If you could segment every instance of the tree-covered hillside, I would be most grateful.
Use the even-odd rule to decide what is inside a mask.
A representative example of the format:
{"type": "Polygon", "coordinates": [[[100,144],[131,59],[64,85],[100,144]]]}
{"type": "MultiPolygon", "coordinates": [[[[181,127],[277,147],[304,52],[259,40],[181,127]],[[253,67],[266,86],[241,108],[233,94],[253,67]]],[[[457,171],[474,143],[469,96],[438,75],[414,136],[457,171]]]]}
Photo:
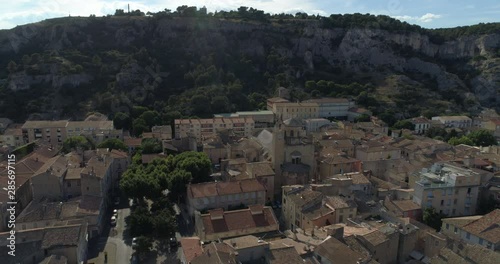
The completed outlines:
{"type": "Polygon", "coordinates": [[[454,113],[476,111],[480,105],[495,106],[500,60],[499,23],[449,29],[429,30],[384,16],[354,14],[350,15],[312,16],[303,13],[271,15],[259,10],[244,7],[228,12],[207,13],[206,9],[183,6],[173,10],[145,14],[138,10],[129,13],[119,10],[113,15],[102,17],[72,17],[52,19],[0,32],[0,115],[22,121],[27,118],[82,118],[90,111],[98,111],[109,115],[119,127],[131,128],[138,134],[156,124],[170,124],[174,118],[199,116],[206,117],[216,113],[265,108],[265,99],[274,95],[279,86],[290,88],[293,101],[322,96],[351,97],[377,114],[394,119],[419,115],[432,115],[447,111],[454,113]]]}

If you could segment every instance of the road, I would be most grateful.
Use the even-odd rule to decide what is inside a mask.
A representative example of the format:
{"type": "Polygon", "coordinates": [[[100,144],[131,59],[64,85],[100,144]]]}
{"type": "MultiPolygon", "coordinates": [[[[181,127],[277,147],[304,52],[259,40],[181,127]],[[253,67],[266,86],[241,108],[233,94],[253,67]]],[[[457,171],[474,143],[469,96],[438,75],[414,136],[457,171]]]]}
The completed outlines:
{"type": "MultiPolygon", "coordinates": [[[[125,219],[130,213],[130,208],[126,207],[119,207],[118,210],[117,222],[116,226],[108,228],[96,242],[89,245],[89,252],[94,252],[95,258],[89,260],[88,263],[103,264],[105,263],[110,264],[121,264],[130,263],[133,250],[131,246],[131,242],[132,238],[127,234],[125,219]]],[[[109,221],[105,223],[109,226],[109,221]]],[[[105,218],[109,219],[110,217],[105,218]]]]}

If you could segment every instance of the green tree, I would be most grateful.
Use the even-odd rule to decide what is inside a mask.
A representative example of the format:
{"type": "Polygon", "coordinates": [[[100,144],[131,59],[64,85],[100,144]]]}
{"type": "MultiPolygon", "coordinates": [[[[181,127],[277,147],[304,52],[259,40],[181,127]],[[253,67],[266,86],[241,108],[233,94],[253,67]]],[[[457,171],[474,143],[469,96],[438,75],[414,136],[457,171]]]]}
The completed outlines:
{"type": "Polygon", "coordinates": [[[230,112],[230,106],[229,99],[225,96],[216,96],[212,99],[211,106],[212,111],[216,112],[217,113],[223,113],[230,112]]]}
{"type": "Polygon", "coordinates": [[[180,154],[173,157],[172,162],[173,168],[184,170],[191,173],[193,183],[198,183],[203,182],[210,181],[211,169],[212,165],[210,160],[206,154],[202,152],[194,152],[190,151],[188,152],[184,152],[180,154]]]}
{"type": "Polygon", "coordinates": [[[130,118],[128,114],[121,112],[117,112],[119,113],[116,113],[113,119],[113,123],[115,128],[120,129],[129,129],[130,127],[130,118]]]}
{"type": "Polygon", "coordinates": [[[120,180],[120,188],[128,197],[138,199],[142,199],[146,197],[153,199],[161,195],[162,188],[160,186],[158,178],[150,173],[146,172],[144,167],[139,165],[126,170],[123,174],[120,180]]]}
{"type": "Polygon", "coordinates": [[[155,215],[153,219],[153,228],[156,236],[161,237],[170,237],[174,235],[177,229],[177,226],[176,217],[173,211],[166,208],[162,209],[162,210],[155,212],[155,215]]]}
{"type": "Polygon", "coordinates": [[[92,149],[92,144],[86,137],[82,136],[74,136],[68,138],[63,142],[63,146],[62,151],[66,153],[79,149],[86,150],[92,149]]]}
{"type": "Polygon", "coordinates": [[[191,181],[192,177],[191,173],[185,170],[179,169],[175,169],[175,170],[169,173],[168,188],[170,192],[169,196],[173,198],[182,197],[185,193],[187,184],[191,181]]]}
{"type": "Polygon", "coordinates": [[[473,146],[474,144],[471,139],[466,136],[463,136],[459,138],[457,137],[453,137],[448,140],[448,144],[455,146],[458,145],[462,144],[466,145],[473,146]]]}
{"type": "Polygon", "coordinates": [[[141,118],[138,118],[134,120],[132,125],[133,129],[134,135],[138,137],[139,136],[143,134],[141,133],[148,131],[148,127],[145,121],[141,118]]]}
{"type": "Polygon", "coordinates": [[[497,145],[497,142],[495,138],[491,132],[487,130],[483,129],[475,131],[467,135],[468,138],[471,139],[475,146],[486,146],[497,145]]]}
{"type": "Polygon", "coordinates": [[[153,244],[153,239],[150,237],[146,236],[143,234],[141,234],[141,236],[137,238],[135,246],[132,248],[138,253],[136,254],[143,255],[148,253],[152,250],[153,244]]]}
{"type": "Polygon", "coordinates": [[[163,148],[161,140],[157,138],[146,138],[142,140],[141,145],[142,150],[142,154],[146,154],[161,153],[163,150],[163,148]]]}
{"type": "Polygon", "coordinates": [[[369,115],[365,114],[363,114],[355,118],[354,122],[369,122],[371,120],[369,115]]]}
{"type": "Polygon", "coordinates": [[[146,111],[142,113],[139,118],[144,120],[145,123],[148,128],[150,128],[155,125],[159,125],[160,123],[160,116],[158,112],[156,111],[146,111]]]}
{"type": "Polygon", "coordinates": [[[128,149],[128,148],[123,141],[119,139],[112,138],[104,141],[96,147],[101,148],[107,148],[111,150],[115,149],[118,150],[127,151],[128,149]]]}
{"type": "Polygon", "coordinates": [[[401,121],[397,121],[394,125],[394,129],[405,129],[414,130],[415,125],[408,120],[399,120],[401,121]]]}
{"type": "Polygon", "coordinates": [[[439,232],[441,228],[442,224],[442,218],[445,216],[435,211],[436,210],[432,207],[428,207],[427,209],[426,207],[423,213],[423,222],[427,225],[433,228],[437,231],[439,232]]]}
{"type": "Polygon", "coordinates": [[[153,218],[147,207],[148,206],[137,206],[130,214],[126,219],[127,225],[130,229],[130,234],[133,236],[148,235],[152,234],[153,228],[153,218]]]}

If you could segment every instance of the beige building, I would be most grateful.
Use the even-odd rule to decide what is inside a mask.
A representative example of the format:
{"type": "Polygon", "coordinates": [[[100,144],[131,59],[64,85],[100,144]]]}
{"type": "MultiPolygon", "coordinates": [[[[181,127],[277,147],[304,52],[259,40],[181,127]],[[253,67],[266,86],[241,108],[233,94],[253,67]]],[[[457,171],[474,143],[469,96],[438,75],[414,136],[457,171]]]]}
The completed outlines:
{"type": "Polygon", "coordinates": [[[432,118],[433,121],[438,121],[446,127],[461,128],[467,128],[472,126],[472,119],[466,116],[437,116],[432,118]]]}
{"type": "Polygon", "coordinates": [[[255,128],[261,128],[270,127],[274,124],[275,120],[275,117],[273,112],[268,110],[263,110],[259,111],[243,111],[234,113],[226,114],[215,114],[214,117],[217,118],[251,118],[254,120],[255,124],[255,128]]]}
{"type": "Polygon", "coordinates": [[[346,98],[321,98],[317,99],[312,99],[304,101],[304,103],[317,103],[319,106],[319,117],[327,118],[328,117],[332,117],[341,119],[345,119],[348,115],[349,109],[355,106],[355,102],[350,100],[346,98]]]}
{"type": "Polygon", "coordinates": [[[272,109],[267,109],[272,111],[276,115],[276,119],[283,120],[294,118],[306,119],[315,118],[319,117],[319,103],[309,103],[303,102],[299,103],[287,102],[280,102],[272,104],[272,109]]]}
{"type": "Polygon", "coordinates": [[[54,256],[63,256],[67,261],[67,263],[73,263],[82,264],[87,262],[87,246],[88,242],[87,227],[87,223],[63,223],[59,226],[55,226],[25,230],[20,230],[16,232],[15,256],[8,255],[7,244],[10,241],[8,239],[10,232],[0,233],[0,246],[4,249],[0,251],[0,258],[3,264],[15,264],[20,263],[24,264],[33,263],[39,263],[45,259],[54,256]]]}
{"type": "Polygon", "coordinates": [[[0,146],[6,145],[15,148],[19,147],[25,144],[22,133],[21,125],[11,125],[10,127],[5,130],[3,134],[0,134],[0,146]]]}
{"type": "Polygon", "coordinates": [[[451,238],[461,241],[465,241],[466,243],[478,245],[495,251],[500,251],[500,229],[499,225],[500,221],[500,209],[495,209],[495,210],[485,215],[480,215],[463,217],[447,218],[442,219],[442,223],[441,232],[451,238]]]}
{"type": "Polygon", "coordinates": [[[222,209],[211,210],[205,214],[195,213],[195,229],[201,241],[209,241],[254,234],[260,234],[277,231],[279,230],[279,224],[273,212],[272,208],[259,205],[251,205],[248,209],[244,209],[231,211],[225,211],[222,209]]]}
{"type": "Polygon", "coordinates": [[[270,154],[274,169],[276,174],[274,186],[275,188],[274,195],[277,196],[281,195],[281,185],[308,184],[313,177],[316,170],[316,166],[315,147],[312,141],[312,136],[307,134],[304,128],[302,120],[294,118],[282,122],[278,121],[275,126],[270,150],[270,154]]]}
{"type": "Polygon", "coordinates": [[[437,163],[429,168],[424,169],[415,175],[421,179],[415,182],[413,201],[421,206],[422,209],[431,207],[435,208],[436,212],[442,213],[448,216],[462,216],[471,215],[476,212],[479,188],[481,179],[481,173],[477,170],[464,167],[459,164],[445,163],[437,163]]]}
{"type": "Polygon", "coordinates": [[[296,185],[298,186],[284,186],[282,198],[282,217],[285,224],[285,228],[294,231],[298,228],[308,231],[312,230],[316,228],[330,225],[338,223],[346,223],[348,219],[352,219],[356,217],[357,213],[357,206],[354,201],[345,199],[339,196],[325,196],[323,192],[328,193],[332,189],[328,186],[313,185],[310,187],[296,185]]]}
{"type": "Polygon", "coordinates": [[[200,143],[204,137],[216,136],[218,131],[227,130],[232,130],[236,135],[244,137],[250,136],[255,127],[255,122],[252,118],[242,117],[231,117],[227,118],[194,119],[177,119],[174,121],[175,131],[175,138],[178,139],[189,137],[195,137],[200,143]]]}
{"type": "Polygon", "coordinates": [[[107,139],[114,138],[123,139],[122,130],[114,129],[113,121],[74,121],[62,120],[60,121],[26,121],[21,128],[24,142],[27,143],[33,142],[41,139],[52,144],[61,144],[69,137],[83,135],[93,139],[96,144],[98,144],[107,139]]]}
{"type": "Polygon", "coordinates": [[[69,121],[65,120],[60,121],[26,121],[22,127],[22,132],[23,138],[25,143],[29,143],[38,140],[44,140],[52,144],[61,144],[67,138],[67,134],[66,127],[69,121]]]}
{"type": "Polygon", "coordinates": [[[318,163],[317,167],[319,170],[317,181],[321,182],[334,175],[339,174],[358,172],[361,172],[362,168],[362,164],[360,160],[350,157],[344,152],[330,151],[322,151],[321,157],[318,159],[318,163]]]}
{"type": "Polygon", "coordinates": [[[195,210],[200,211],[216,208],[223,208],[226,210],[237,207],[241,205],[252,205],[257,204],[264,205],[266,201],[266,188],[256,179],[247,179],[243,180],[226,182],[211,182],[187,185],[187,202],[189,206],[189,212],[192,214],[195,210]]]}

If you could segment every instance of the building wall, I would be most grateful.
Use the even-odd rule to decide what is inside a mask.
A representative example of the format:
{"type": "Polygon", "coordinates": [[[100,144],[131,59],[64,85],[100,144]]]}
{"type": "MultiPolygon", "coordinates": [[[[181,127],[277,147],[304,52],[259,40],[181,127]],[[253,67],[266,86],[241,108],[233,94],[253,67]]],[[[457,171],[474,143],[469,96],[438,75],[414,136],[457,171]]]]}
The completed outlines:
{"type": "Polygon", "coordinates": [[[319,177],[320,181],[322,181],[334,175],[339,174],[354,172],[358,172],[361,171],[361,161],[357,160],[352,160],[354,161],[344,162],[333,162],[333,164],[328,162],[323,161],[319,162],[319,177]]]}
{"type": "Polygon", "coordinates": [[[254,263],[258,262],[261,258],[265,256],[267,251],[269,250],[269,246],[267,243],[259,246],[245,248],[241,249],[237,249],[238,254],[236,259],[242,263],[254,263]]]}
{"type": "Polygon", "coordinates": [[[216,208],[223,208],[227,211],[231,207],[235,207],[243,204],[247,206],[249,205],[258,204],[264,205],[266,201],[266,191],[256,191],[258,192],[238,193],[240,194],[224,195],[212,196],[208,197],[194,198],[188,195],[188,203],[190,206],[190,211],[198,210],[199,211],[216,208]]]}
{"type": "Polygon", "coordinates": [[[442,233],[452,238],[453,238],[464,241],[468,243],[482,246],[489,249],[495,250],[499,250],[500,248],[500,243],[497,243],[496,246],[493,242],[483,239],[482,239],[477,236],[473,234],[469,233],[461,228],[454,225],[445,221],[444,220],[441,229],[441,233],[442,233]]]}
{"type": "Polygon", "coordinates": [[[228,151],[229,150],[224,147],[220,148],[208,147],[205,145],[204,144],[203,150],[204,154],[205,152],[211,161],[213,165],[214,164],[218,164],[220,160],[227,159],[229,155],[228,151]]]}
{"type": "Polygon", "coordinates": [[[357,214],[357,208],[336,208],[335,211],[335,223],[348,223],[348,218],[355,218],[357,214]]]}
{"type": "Polygon", "coordinates": [[[63,183],[64,195],[64,197],[69,198],[74,197],[81,196],[81,179],[65,179],[63,183]]]}
{"type": "Polygon", "coordinates": [[[33,193],[33,199],[38,200],[42,198],[47,198],[51,200],[58,200],[63,198],[63,193],[61,184],[61,180],[56,176],[52,175],[50,171],[49,171],[35,175],[31,178],[31,182],[33,193]]]}
{"type": "Polygon", "coordinates": [[[479,187],[475,186],[468,187],[466,186],[458,186],[452,187],[452,186],[440,188],[427,188],[416,182],[415,189],[415,193],[413,201],[425,208],[431,207],[435,208],[436,212],[441,212],[448,216],[461,216],[474,214],[476,210],[479,187]]]}

